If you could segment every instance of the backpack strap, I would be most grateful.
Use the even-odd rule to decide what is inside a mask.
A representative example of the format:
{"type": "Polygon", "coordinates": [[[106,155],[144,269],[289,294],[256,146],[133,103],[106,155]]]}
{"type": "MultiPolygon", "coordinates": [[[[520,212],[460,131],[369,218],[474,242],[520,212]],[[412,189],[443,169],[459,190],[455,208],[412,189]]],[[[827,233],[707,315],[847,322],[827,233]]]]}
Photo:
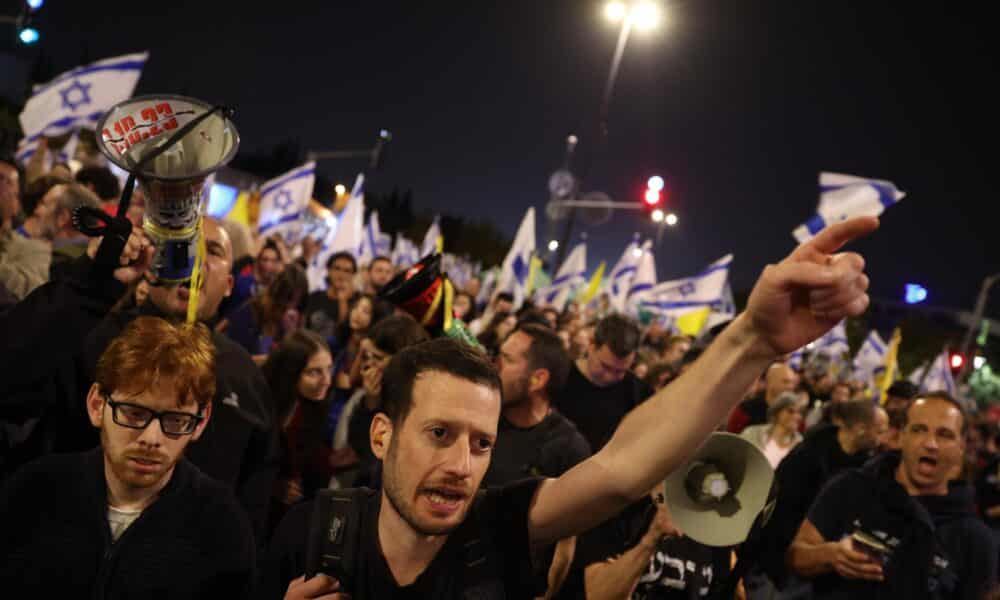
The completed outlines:
{"type": "Polygon", "coordinates": [[[366,488],[335,489],[325,489],[318,492],[315,499],[306,545],[305,578],[309,579],[320,572],[339,580],[342,590],[350,592],[356,588],[354,579],[361,542],[362,529],[369,501],[376,491],[366,488]]]}

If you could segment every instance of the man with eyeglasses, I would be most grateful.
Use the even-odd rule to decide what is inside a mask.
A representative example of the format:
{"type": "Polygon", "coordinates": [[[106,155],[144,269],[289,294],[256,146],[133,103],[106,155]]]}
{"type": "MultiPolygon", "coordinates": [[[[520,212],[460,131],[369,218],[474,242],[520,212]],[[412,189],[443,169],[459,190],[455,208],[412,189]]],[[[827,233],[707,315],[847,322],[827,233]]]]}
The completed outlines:
{"type": "Polygon", "coordinates": [[[312,292],[307,298],[304,316],[306,327],[328,339],[335,335],[337,325],[348,317],[349,310],[348,305],[351,298],[356,292],[354,282],[357,266],[355,258],[349,252],[336,252],[327,261],[328,275],[327,279],[328,289],[312,292]]]}
{"type": "Polygon", "coordinates": [[[187,446],[202,435],[210,419],[215,388],[215,350],[208,330],[200,325],[174,325],[160,318],[146,316],[135,319],[102,355],[85,403],[89,422],[100,431],[101,447],[83,453],[50,455],[29,464],[4,483],[0,495],[0,587],[12,597],[36,597],[40,592],[53,597],[148,598],[245,597],[251,590],[255,557],[254,539],[248,518],[227,486],[210,478],[182,457],[187,446]]]}

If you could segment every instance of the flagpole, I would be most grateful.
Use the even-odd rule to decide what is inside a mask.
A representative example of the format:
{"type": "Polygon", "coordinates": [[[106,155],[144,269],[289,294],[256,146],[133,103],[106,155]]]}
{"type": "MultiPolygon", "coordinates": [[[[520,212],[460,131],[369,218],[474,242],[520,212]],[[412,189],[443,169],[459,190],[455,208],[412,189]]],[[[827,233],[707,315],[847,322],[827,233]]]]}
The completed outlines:
{"type": "Polygon", "coordinates": [[[977,327],[982,320],[991,287],[1000,279],[1000,272],[986,277],[983,281],[970,322],[961,346],[961,355],[965,360],[958,376],[956,380],[961,381],[967,377],[970,368],[973,361],[968,355],[971,347],[974,334],[977,327]]]}

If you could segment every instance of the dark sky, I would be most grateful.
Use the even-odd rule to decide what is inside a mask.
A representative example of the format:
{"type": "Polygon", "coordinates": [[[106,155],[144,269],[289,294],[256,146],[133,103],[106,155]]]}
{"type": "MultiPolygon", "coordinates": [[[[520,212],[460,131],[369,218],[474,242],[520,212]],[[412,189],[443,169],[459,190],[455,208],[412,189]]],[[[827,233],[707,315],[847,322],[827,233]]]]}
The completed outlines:
{"type": "MultiPolygon", "coordinates": [[[[148,49],[152,53],[137,93],[178,92],[235,105],[245,151],[258,151],[288,139],[297,139],[305,150],[368,146],[379,127],[394,132],[389,160],[373,184],[376,189],[412,188],[417,207],[491,219],[511,236],[527,206],[536,206],[540,246],[545,242],[546,177],[561,163],[564,139],[571,132],[580,136],[581,168],[588,162],[585,190],[602,190],[619,200],[638,200],[646,177],[659,172],[669,181],[670,203],[680,217],[680,226],[668,232],[656,254],[660,279],[689,274],[726,253],[735,253],[734,285],[746,289],[766,262],[780,258],[794,246],[790,231],[815,211],[817,171],[829,170],[893,180],[908,196],[884,215],[882,230],[856,247],[867,255],[876,295],[898,299],[907,280],[928,286],[933,304],[970,307],[983,277],[1000,269],[995,240],[997,108],[994,20],[975,4],[864,1],[690,0],[664,3],[666,26],[650,34],[634,34],[627,47],[611,106],[610,135],[604,151],[593,155],[599,102],[618,30],[603,20],[600,2],[559,0],[492,2],[118,2],[87,3],[50,0],[43,10],[45,52],[58,71],[101,57],[148,49]]],[[[653,234],[641,213],[622,212],[606,225],[589,228],[590,263],[616,259],[634,231],[653,234]]],[[[322,168],[335,179],[347,181],[356,166],[330,163],[322,168]]],[[[1000,301],[990,311],[1000,317],[1000,301]]]]}

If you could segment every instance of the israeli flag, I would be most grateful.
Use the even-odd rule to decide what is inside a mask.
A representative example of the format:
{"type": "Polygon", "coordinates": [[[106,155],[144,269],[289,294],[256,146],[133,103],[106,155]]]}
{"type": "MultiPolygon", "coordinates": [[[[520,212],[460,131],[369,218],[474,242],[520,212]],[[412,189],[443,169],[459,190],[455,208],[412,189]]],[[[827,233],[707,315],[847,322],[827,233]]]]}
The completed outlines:
{"type": "Polygon", "coordinates": [[[703,328],[703,332],[707,332],[717,325],[733,320],[736,315],[736,308],[732,290],[729,282],[727,279],[723,292],[721,304],[717,306],[713,306],[709,315],[703,328]]]}
{"type": "Polygon", "coordinates": [[[638,317],[640,301],[646,297],[656,284],[656,273],[655,260],[651,250],[645,248],[637,266],[636,273],[631,282],[626,297],[626,305],[629,313],[638,317]]]}
{"type": "Polygon", "coordinates": [[[514,242],[501,266],[501,272],[497,289],[502,292],[511,292],[514,297],[514,309],[520,308],[525,298],[527,282],[530,271],[531,258],[536,248],[535,225],[535,216],[534,207],[529,207],[518,229],[514,242]]]}
{"type": "Polygon", "coordinates": [[[900,201],[906,195],[897,189],[895,185],[889,181],[870,179],[835,173],[822,172],[819,177],[820,197],[817,214],[793,231],[794,238],[801,243],[812,238],[828,225],[861,216],[878,216],[887,208],[900,201]]]}
{"type": "Polygon", "coordinates": [[[664,282],[653,287],[639,303],[639,308],[659,316],[675,318],[697,309],[706,308],[721,308],[724,301],[724,292],[733,255],[729,254],[711,264],[699,274],[686,278],[664,282]]]}
{"type": "Polygon", "coordinates": [[[258,234],[262,236],[280,235],[288,246],[293,246],[301,240],[303,217],[313,192],[315,177],[315,163],[311,161],[263,184],[260,190],[260,208],[258,224],[258,234]]]}
{"type": "Polygon", "coordinates": [[[794,369],[799,370],[802,368],[805,357],[805,348],[799,348],[788,355],[786,363],[794,369]]]}
{"type": "Polygon", "coordinates": [[[877,332],[873,330],[869,334],[862,345],[854,359],[853,365],[854,371],[861,381],[871,382],[877,370],[884,368],[885,364],[887,347],[886,343],[877,332]]]}
{"type": "Polygon", "coordinates": [[[849,346],[846,334],[846,320],[842,320],[829,331],[813,343],[812,350],[814,354],[823,354],[832,358],[842,358],[845,354],[849,352],[849,346]]]}
{"type": "Polygon", "coordinates": [[[441,234],[439,223],[439,217],[436,215],[431,225],[426,232],[420,248],[420,259],[437,252],[437,244],[441,234]]]}
{"type": "Polygon", "coordinates": [[[485,272],[480,288],[480,291],[476,299],[476,305],[481,308],[487,305],[493,295],[498,279],[499,267],[494,267],[485,272]]]}
{"type": "Polygon", "coordinates": [[[637,232],[602,285],[603,291],[608,297],[611,310],[624,313],[626,300],[632,280],[635,276],[643,250],[639,244],[639,235],[637,232]]]}
{"type": "Polygon", "coordinates": [[[566,260],[561,264],[556,276],[548,286],[536,292],[536,297],[542,305],[552,306],[561,313],[564,309],[572,293],[580,286],[586,283],[586,243],[579,243],[570,253],[566,260]]]}
{"type": "Polygon", "coordinates": [[[346,251],[356,257],[360,254],[364,238],[363,233],[364,199],[363,201],[364,175],[359,173],[345,207],[340,216],[338,225],[322,244],[319,251],[310,264],[307,273],[311,291],[326,289],[326,281],[327,273],[326,262],[335,252],[346,251]]]}
{"type": "Polygon", "coordinates": [[[948,352],[942,352],[928,365],[919,368],[909,375],[909,380],[920,388],[921,392],[940,391],[945,391],[952,396],[956,396],[957,388],[950,369],[948,352]]]}
{"type": "Polygon", "coordinates": [[[407,268],[420,261],[418,249],[414,243],[400,234],[396,234],[396,241],[392,253],[391,259],[395,266],[399,268],[407,268]]]}
{"type": "Polygon", "coordinates": [[[23,163],[36,152],[40,137],[57,137],[82,127],[92,129],[109,108],[131,97],[147,60],[149,53],[143,52],[115,57],[78,67],[61,74],[45,85],[37,86],[20,114],[19,119],[24,136],[19,145],[15,158],[23,163]]]}
{"type": "Polygon", "coordinates": [[[363,265],[369,264],[374,258],[380,256],[389,257],[390,253],[391,237],[381,232],[378,215],[378,211],[372,211],[365,229],[361,253],[359,257],[359,263],[363,265]],[[389,243],[385,243],[388,239],[389,243]]]}

